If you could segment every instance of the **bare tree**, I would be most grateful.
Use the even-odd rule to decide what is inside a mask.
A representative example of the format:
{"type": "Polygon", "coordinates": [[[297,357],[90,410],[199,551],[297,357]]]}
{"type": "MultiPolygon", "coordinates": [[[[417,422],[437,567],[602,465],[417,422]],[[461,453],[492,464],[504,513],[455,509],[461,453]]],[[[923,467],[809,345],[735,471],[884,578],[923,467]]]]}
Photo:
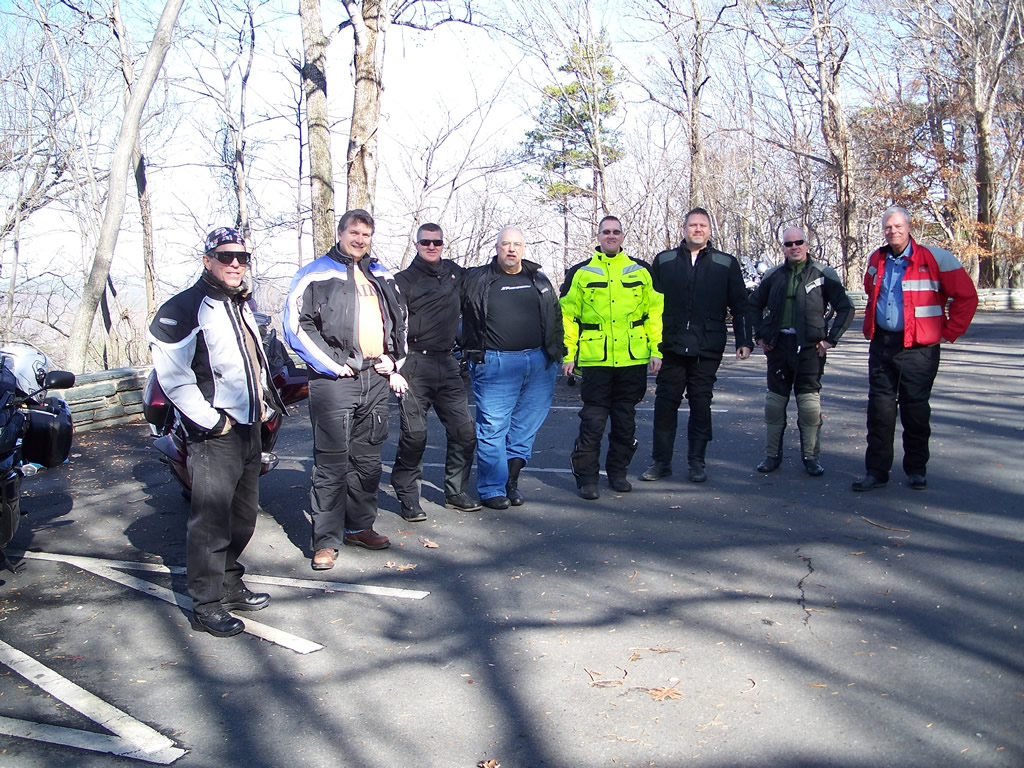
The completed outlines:
{"type": "Polygon", "coordinates": [[[324,33],[320,10],[320,0],[300,0],[299,9],[302,30],[304,61],[301,72],[306,111],[307,133],[310,168],[311,210],[314,249],[317,254],[327,253],[335,241],[334,212],[334,188],[327,95],[326,50],[329,40],[324,33]]]}
{"type": "Polygon", "coordinates": [[[83,288],[80,304],[73,321],[67,365],[74,371],[85,371],[93,321],[106,284],[124,210],[127,178],[139,132],[143,109],[162,66],[183,0],[167,0],[138,79],[128,101],[111,164],[106,204],[95,253],[88,278],[83,288]]]}
{"type": "Polygon", "coordinates": [[[745,29],[762,44],[771,57],[781,56],[817,105],[821,135],[826,152],[826,157],[815,156],[816,160],[832,174],[835,186],[836,212],[843,270],[848,284],[856,283],[862,273],[864,255],[859,246],[855,228],[857,214],[848,126],[843,104],[842,71],[852,44],[841,16],[841,0],[798,0],[788,3],[773,3],[766,0],[754,0],[755,17],[745,29]]]}
{"type": "Polygon", "coordinates": [[[976,236],[981,252],[979,267],[979,284],[995,288],[1000,282],[995,253],[995,234],[998,224],[999,186],[993,149],[995,122],[1001,91],[1015,59],[1019,62],[1024,52],[1024,2],[1020,0],[996,0],[992,2],[969,2],[965,0],[921,0],[903,6],[903,11],[914,26],[916,36],[926,51],[940,54],[925,57],[933,65],[932,76],[948,82],[962,95],[972,114],[975,140],[976,236]]]}

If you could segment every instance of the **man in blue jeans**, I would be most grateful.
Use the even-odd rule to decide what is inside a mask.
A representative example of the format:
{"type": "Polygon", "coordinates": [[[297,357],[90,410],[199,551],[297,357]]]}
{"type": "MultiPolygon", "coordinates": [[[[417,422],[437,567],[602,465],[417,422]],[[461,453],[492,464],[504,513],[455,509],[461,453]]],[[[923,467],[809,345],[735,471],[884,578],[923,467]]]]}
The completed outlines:
{"type": "Polygon", "coordinates": [[[518,487],[519,474],[531,456],[534,440],[551,406],[555,379],[565,352],[561,312],[557,292],[536,263],[524,259],[525,243],[521,230],[506,227],[496,238],[496,257],[490,264],[468,270],[463,283],[463,349],[469,363],[476,406],[478,490],[483,506],[498,510],[525,503],[518,487]]]}

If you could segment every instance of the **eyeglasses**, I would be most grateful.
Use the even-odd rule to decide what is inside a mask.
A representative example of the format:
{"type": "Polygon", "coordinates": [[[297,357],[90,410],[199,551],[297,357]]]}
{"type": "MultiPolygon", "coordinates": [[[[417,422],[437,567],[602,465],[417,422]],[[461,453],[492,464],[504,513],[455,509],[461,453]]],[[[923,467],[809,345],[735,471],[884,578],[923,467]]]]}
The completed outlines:
{"type": "Polygon", "coordinates": [[[215,251],[208,255],[217,259],[222,265],[231,265],[236,258],[239,264],[243,266],[250,264],[251,253],[247,252],[236,252],[232,251],[226,252],[219,252],[215,251]]]}
{"type": "Polygon", "coordinates": [[[600,234],[605,235],[622,235],[622,229],[605,229],[600,231],[600,234]]]}
{"type": "Polygon", "coordinates": [[[784,241],[783,244],[786,247],[799,246],[805,243],[805,239],[798,239],[800,240],[784,241]]]}
{"type": "Polygon", "coordinates": [[[419,245],[424,246],[430,246],[441,247],[444,243],[443,239],[421,239],[417,241],[419,245]]]}

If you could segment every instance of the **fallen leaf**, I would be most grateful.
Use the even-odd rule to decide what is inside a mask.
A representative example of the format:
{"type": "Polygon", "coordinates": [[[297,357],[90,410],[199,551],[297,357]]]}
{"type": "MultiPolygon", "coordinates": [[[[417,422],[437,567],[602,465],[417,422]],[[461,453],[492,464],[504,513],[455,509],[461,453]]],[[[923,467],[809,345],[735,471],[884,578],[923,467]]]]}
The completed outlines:
{"type": "Polygon", "coordinates": [[[438,548],[439,546],[437,543],[429,539],[420,537],[420,540],[425,548],[438,548]]]}
{"type": "Polygon", "coordinates": [[[673,686],[668,687],[654,688],[647,689],[647,692],[652,696],[653,700],[659,702],[671,699],[678,699],[682,698],[682,692],[673,686]]]}
{"type": "Polygon", "coordinates": [[[477,763],[477,768],[500,768],[500,763],[496,760],[490,759],[488,760],[482,760],[477,763]]]}
{"type": "Polygon", "coordinates": [[[809,684],[810,687],[819,688],[825,688],[829,687],[825,684],[817,683],[813,683],[809,684]]]}
{"type": "Polygon", "coordinates": [[[394,569],[397,571],[406,571],[415,569],[418,566],[415,564],[405,564],[399,565],[393,561],[389,561],[384,564],[384,568],[394,569]]]}

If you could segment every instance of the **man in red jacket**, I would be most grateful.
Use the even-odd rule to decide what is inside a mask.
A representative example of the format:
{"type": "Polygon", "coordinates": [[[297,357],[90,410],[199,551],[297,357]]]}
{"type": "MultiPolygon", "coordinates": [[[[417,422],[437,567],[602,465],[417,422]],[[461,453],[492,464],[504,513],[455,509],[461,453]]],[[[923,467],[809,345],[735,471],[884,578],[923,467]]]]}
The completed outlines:
{"type": "Polygon", "coordinates": [[[919,244],[910,237],[910,216],[906,210],[895,206],[886,210],[881,220],[886,245],[870,255],[864,281],[867,303],[864,322],[864,336],[869,339],[869,394],[867,420],[866,476],[852,484],[853,491],[863,492],[886,486],[894,458],[894,440],[897,409],[903,426],[903,468],[911,488],[921,491],[927,487],[926,466],[929,458],[930,416],[929,398],[940,360],[940,343],[954,341],[966,331],[979,304],[976,288],[956,257],[949,251],[919,244]]]}

